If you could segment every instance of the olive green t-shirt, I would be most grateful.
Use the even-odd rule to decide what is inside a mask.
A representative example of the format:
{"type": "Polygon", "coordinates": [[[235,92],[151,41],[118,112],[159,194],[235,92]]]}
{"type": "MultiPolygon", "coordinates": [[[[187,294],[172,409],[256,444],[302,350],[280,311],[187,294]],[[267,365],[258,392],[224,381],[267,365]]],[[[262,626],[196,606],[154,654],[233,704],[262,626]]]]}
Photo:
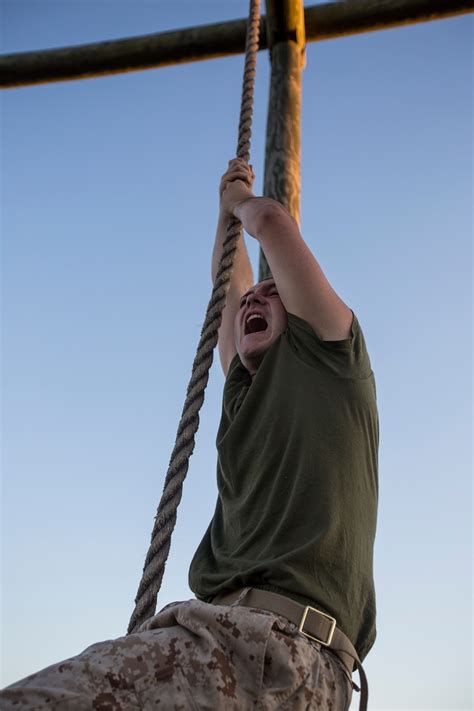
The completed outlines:
{"type": "Polygon", "coordinates": [[[225,383],[222,416],[217,438],[218,459],[217,472],[218,497],[214,516],[192,560],[189,578],[190,586],[199,599],[208,600],[217,594],[249,586],[274,591],[329,613],[351,640],[362,660],[375,641],[375,595],[373,579],[373,548],[376,526],[378,487],[377,470],[378,428],[375,385],[362,331],[354,315],[351,339],[335,342],[321,341],[307,322],[288,313],[288,328],[270,347],[252,381],[237,355],[232,361],[225,383]]]}

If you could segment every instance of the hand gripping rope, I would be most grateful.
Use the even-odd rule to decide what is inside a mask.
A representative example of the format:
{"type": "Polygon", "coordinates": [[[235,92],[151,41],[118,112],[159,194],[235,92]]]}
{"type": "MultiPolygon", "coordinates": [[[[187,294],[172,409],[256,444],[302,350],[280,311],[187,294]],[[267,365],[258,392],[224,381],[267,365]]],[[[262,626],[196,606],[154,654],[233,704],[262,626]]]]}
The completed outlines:
{"type": "MultiPolygon", "coordinates": [[[[213,359],[213,352],[218,340],[218,333],[232,273],[235,252],[242,229],[240,221],[232,217],[224,241],[222,254],[200,338],[179,426],[165,481],[163,493],[157,510],[149,549],[146,557],[142,576],[135,600],[135,607],[128,626],[128,634],[135,632],[156,611],[156,599],[161,585],[177,515],[177,508],[181,500],[183,483],[188,470],[189,460],[195,445],[195,437],[199,424],[199,412],[204,400],[204,393],[213,359]]],[[[238,137],[237,156],[248,162],[250,154],[250,145],[255,75],[260,25],[259,0],[251,0],[247,28],[244,72],[238,137]]]]}

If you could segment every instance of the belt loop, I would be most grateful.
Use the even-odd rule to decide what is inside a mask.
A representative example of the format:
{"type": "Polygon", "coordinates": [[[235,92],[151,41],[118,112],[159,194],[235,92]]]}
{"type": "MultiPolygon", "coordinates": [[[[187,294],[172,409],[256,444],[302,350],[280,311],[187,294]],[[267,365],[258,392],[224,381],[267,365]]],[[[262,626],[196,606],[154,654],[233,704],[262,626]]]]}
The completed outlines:
{"type": "Polygon", "coordinates": [[[244,604],[243,603],[243,601],[247,595],[252,589],[251,587],[245,587],[247,588],[243,588],[238,597],[234,602],[232,602],[230,606],[235,606],[244,604]]]}

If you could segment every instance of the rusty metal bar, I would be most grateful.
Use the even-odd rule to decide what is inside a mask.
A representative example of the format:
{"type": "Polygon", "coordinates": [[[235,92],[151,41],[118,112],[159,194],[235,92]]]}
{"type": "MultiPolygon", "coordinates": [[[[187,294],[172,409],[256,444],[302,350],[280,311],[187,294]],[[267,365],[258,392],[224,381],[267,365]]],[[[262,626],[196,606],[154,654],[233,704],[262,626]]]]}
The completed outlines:
{"type": "MultiPolygon", "coordinates": [[[[84,45],[4,55],[0,57],[0,88],[9,88],[94,77],[126,72],[142,70],[244,53],[246,20],[241,20],[200,26],[173,31],[84,45]]],[[[318,41],[462,15],[474,12],[474,0],[353,0],[345,2],[335,2],[305,8],[306,42],[318,41]]],[[[261,21],[260,49],[267,49],[266,18],[261,21]]]]}

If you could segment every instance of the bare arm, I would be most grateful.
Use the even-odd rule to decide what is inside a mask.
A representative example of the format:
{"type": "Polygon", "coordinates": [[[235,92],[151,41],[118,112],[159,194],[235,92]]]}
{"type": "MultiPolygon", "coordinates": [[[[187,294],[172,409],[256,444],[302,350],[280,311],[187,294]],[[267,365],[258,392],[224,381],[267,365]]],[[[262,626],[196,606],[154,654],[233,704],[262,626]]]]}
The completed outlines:
{"type": "MultiPolygon", "coordinates": [[[[227,296],[226,303],[223,313],[218,342],[221,363],[225,376],[236,351],[234,332],[234,320],[240,304],[240,297],[253,286],[253,274],[243,237],[241,236],[238,241],[234,261],[234,267],[227,296]]],[[[227,233],[227,229],[231,216],[227,211],[220,209],[212,260],[212,280],[215,280],[222,252],[223,243],[227,233]]],[[[241,198],[251,193],[251,189],[244,186],[238,194],[241,198]]],[[[221,185],[221,196],[230,178],[226,181],[224,176],[221,185]]]]}
{"type": "Polygon", "coordinates": [[[233,212],[241,221],[246,231],[258,240],[267,260],[283,303],[287,311],[301,317],[309,323],[320,338],[324,340],[342,340],[350,336],[352,319],[352,312],[340,298],[329,283],[316,259],[302,238],[298,225],[281,204],[269,198],[248,198],[234,205],[233,212]]]}

